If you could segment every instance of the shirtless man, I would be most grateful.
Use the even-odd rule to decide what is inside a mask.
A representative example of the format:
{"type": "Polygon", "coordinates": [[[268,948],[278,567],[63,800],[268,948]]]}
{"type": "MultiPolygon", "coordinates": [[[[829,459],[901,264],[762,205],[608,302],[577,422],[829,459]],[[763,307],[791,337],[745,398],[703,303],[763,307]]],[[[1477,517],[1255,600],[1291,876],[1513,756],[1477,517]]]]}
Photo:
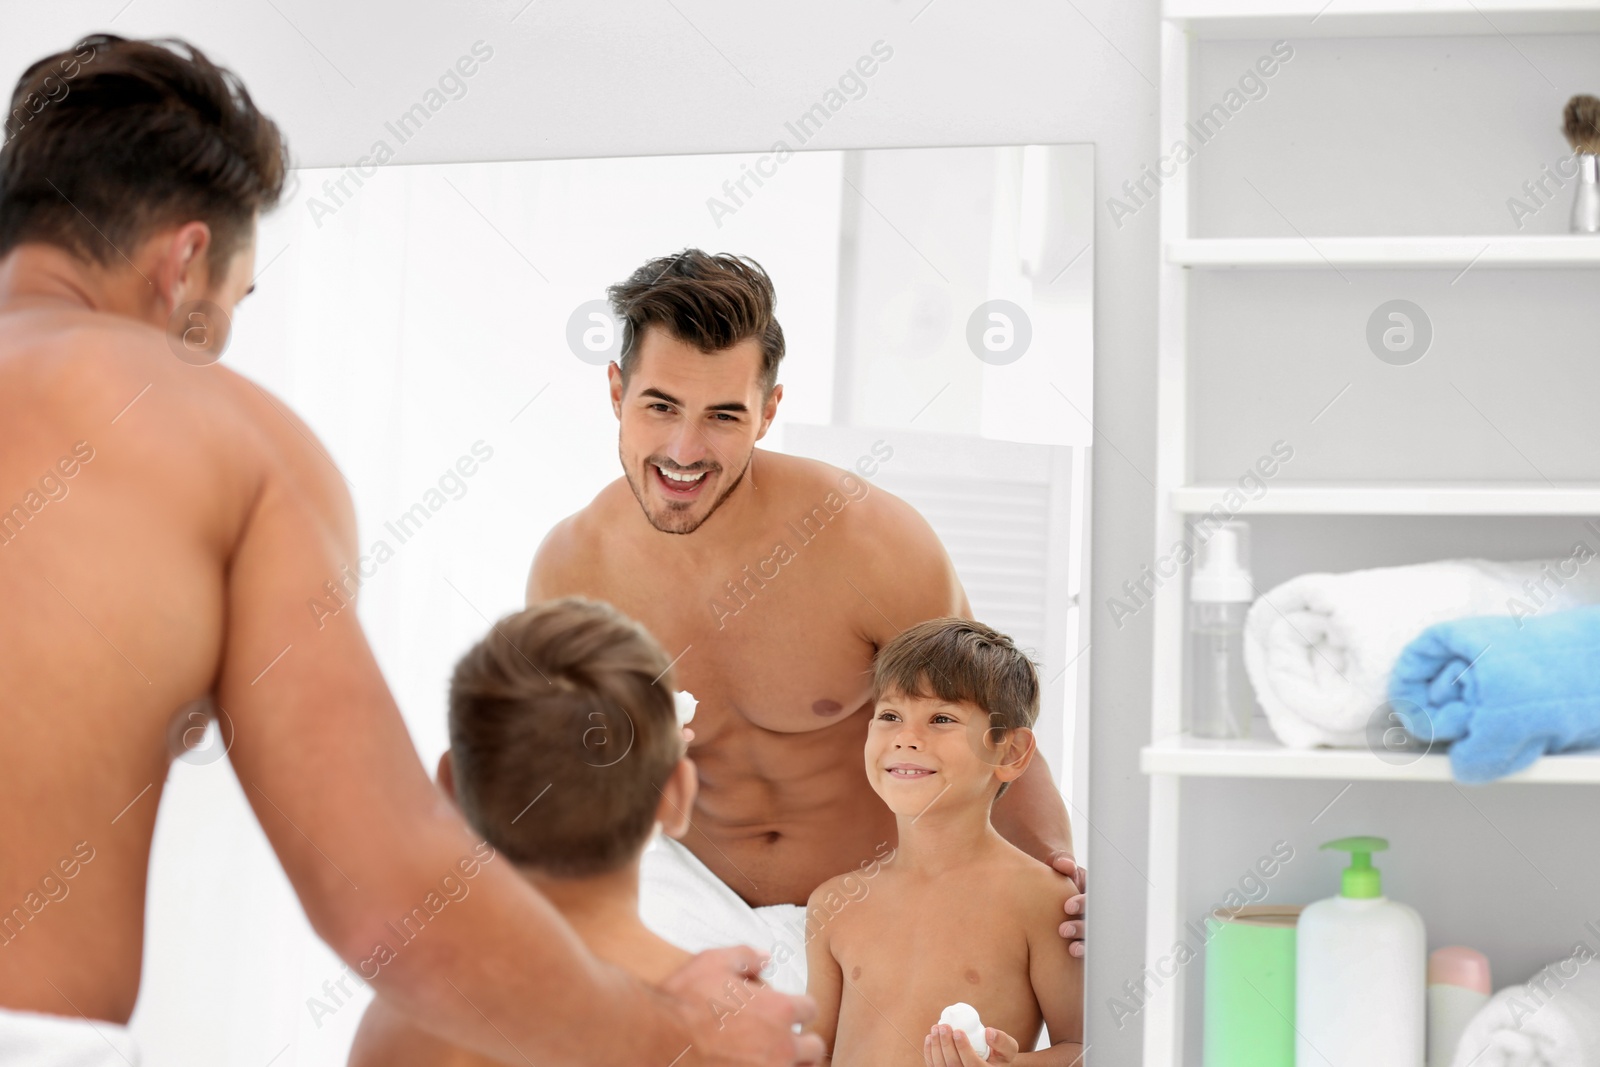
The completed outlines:
{"type": "Polygon", "coordinates": [[[255,218],[281,197],[287,159],[278,132],[235,79],[195,51],[97,35],[28,69],[12,98],[0,160],[0,606],[0,817],[0,1062],[134,1063],[127,1024],[140,987],[147,866],[175,713],[201,698],[225,712],[234,771],[319,936],[414,1020],[459,1044],[512,1064],[534,1049],[540,1063],[776,1065],[816,1061],[821,1045],[790,1028],[814,1014],[803,1001],[748,987],[743,1011],[720,1019],[706,1007],[727,983],[759,968],[759,954],[744,948],[699,957],[655,990],[592,956],[542,896],[480,843],[427,778],[353,611],[315,620],[306,601],[357,557],[353,507],[337,470],[303,423],[257,386],[216,364],[233,305],[252,288],[255,218]],[[390,924],[420,914],[428,934],[384,954],[390,924]],[[471,886],[431,920],[421,906],[447,877],[471,886]]]}
{"type": "MultiPolygon", "coordinates": [[[[644,623],[673,657],[679,684],[699,698],[691,752],[702,782],[685,845],[699,874],[662,871],[659,847],[647,853],[641,904],[658,932],[686,948],[715,944],[719,932],[745,930],[724,915],[703,919],[707,887],[757,910],[768,927],[790,927],[813,889],[826,879],[878,857],[895,841],[895,817],[870,787],[859,758],[869,723],[873,654],[906,627],[944,615],[970,616],[970,608],[947,555],[925,520],[903,501],[863,483],[893,451],[889,441],[851,470],[754,448],[771,424],[784,391],[775,378],[784,349],[770,279],[751,261],[690,250],[646,264],[610,293],[623,327],[621,359],[607,368],[624,475],[547,535],[530,567],[528,601],[578,594],[605,600],[644,623]],[[662,915],[659,901],[662,879],[680,888],[673,915],[662,915]],[[779,906],[794,907],[790,917],[763,912],[779,906]]],[[[993,809],[994,826],[1013,844],[1079,882],[1059,929],[1080,956],[1083,900],[1064,805],[1041,760],[1028,768],[993,809]]],[[[803,983],[804,949],[789,943],[800,955],[791,982],[803,983]]]]}

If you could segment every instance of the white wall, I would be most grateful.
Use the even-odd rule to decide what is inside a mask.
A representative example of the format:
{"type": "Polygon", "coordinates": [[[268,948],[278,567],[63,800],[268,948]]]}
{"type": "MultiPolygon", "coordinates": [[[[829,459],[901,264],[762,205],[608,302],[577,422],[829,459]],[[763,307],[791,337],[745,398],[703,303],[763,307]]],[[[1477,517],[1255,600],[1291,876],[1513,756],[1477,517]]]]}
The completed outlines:
{"type": "MultiPolygon", "coordinates": [[[[1155,160],[1156,5],[1119,0],[867,3],[833,0],[783,5],[629,1],[603,6],[568,0],[432,3],[414,0],[380,6],[289,0],[226,7],[197,0],[106,0],[63,7],[13,6],[4,13],[0,69],[8,75],[86,30],[109,28],[129,35],[184,34],[241,73],[263,106],[279,119],[304,165],[354,164],[384,132],[383,124],[420,99],[442,71],[480,39],[496,50],[463,97],[444,106],[396,158],[404,162],[764,150],[879,39],[896,50],[870,82],[868,94],[833,113],[812,148],[1095,142],[1097,183],[1103,194],[1155,160]]],[[[1096,218],[1093,585],[1111,589],[1150,559],[1152,518],[1155,213],[1147,210],[1116,227],[1101,209],[1096,218]]],[[[1101,626],[1094,637],[1091,819],[1101,860],[1093,873],[1088,1028],[1091,1062],[1132,1063],[1138,1054],[1138,1028],[1114,1029],[1103,1009],[1104,998],[1142,966],[1145,783],[1137,768],[1137,748],[1148,735],[1148,624],[1142,616],[1120,631],[1101,626]]],[[[271,965],[242,951],[232,966],[271,965]]],[[[286,1019],[303,1005],[273,1005],[286,1019]]],[[[264,1041],[264,1062],[281,1047],[264,1041]]]]}

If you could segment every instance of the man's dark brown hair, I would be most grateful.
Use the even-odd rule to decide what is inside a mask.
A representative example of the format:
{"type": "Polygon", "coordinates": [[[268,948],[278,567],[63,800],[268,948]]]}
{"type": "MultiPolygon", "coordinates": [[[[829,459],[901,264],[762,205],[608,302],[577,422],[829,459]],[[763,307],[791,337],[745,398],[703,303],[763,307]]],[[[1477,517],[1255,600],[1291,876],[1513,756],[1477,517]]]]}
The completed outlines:
{"type": "Polygon", "coordinates": [[[652,831],[665,783],[686,750],[677,717],[670,661],[655,640],[639,625],[605,603],[565,597],[502,618],[456,665],[449,693],[449,731],[456,798],[467,820],[492,846],[516,862],[559,877],[588,877],[618,868],[641,852],[652,831]]]}
{"type": "MultiPolygon", "coordinates": [[[[989,737],[997,740],[1012,729],[1033,727],[1040,711],[1040,687],[1035,665],[1005,634],[974,620],[950,617],[925,621],[900,633],[880,650],[874,662],[873,699],[875,703],[889,694],[975,705],[989,716],[989,737]]],[[[1010,783],[1002,783],[996,795],[997,799],[1010,783]]]]}
{"type": "Polygon", "coordinates": [[[637,363],[637,348],[648,326],[661,326],[677,339],[710,355],[749,339],[758,340],[762,354],[761,380],[765,394],[770,395],[777,381],[778,366],[785,353],[784,334],[775,316],[775,291],[769,276],[754,259],[723,253],[712,255],[698,249],[687,249],[677,255],[653,259],[607,291],[614,311],[622,323],[621,373],[625,384],[637,363]]]}
{"type": "Polygon", "coordinates": [[[274,207],[282,196],[288,164],[287,147],[275,124],[258,111],[239,78],[184,42],[127,40],[107,33],[85,36],[72,50],[48,56],[30,66],[16,85],[5,121],[6,142],[0,150],[0,256],[24,242],[48,242],[96,264],[115,263],[157,228],[199,220],[213,232],[208,262],[213,278],[223,272],[246,238],[257,213],[274,207]]]}

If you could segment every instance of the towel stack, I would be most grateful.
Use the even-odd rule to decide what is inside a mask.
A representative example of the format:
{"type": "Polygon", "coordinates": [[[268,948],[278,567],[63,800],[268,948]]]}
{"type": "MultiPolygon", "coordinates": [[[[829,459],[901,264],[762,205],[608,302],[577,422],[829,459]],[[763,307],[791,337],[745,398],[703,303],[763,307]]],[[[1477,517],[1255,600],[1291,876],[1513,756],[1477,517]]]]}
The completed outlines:
{"type": "Polygon", "coordinates": [[[1452,761],[1457,778],[1479,782],[1521,769],[1543,753],[1600,744],[1600,609],[1575,610],[1600,603],[1600,566],[1581,566],[1574,560],[1498,561],[1463,559],[1335,574],[1306,574],[1290,580],[1257,599],[1246,618],[1245,667],[1274,732],[1290,748],[1367,745],[1369,723],[1393,709],[1409,731],[1422,740],[1453,740],[1452,761]]]}
{"type": "Polygon", "coordinates": [[[1600,1067],[1600,961],[1592,954],[1575,956],[1547,966],[1524,985],[1511,986],[1496,993],[1470,1021],[1457,1046],[1453,1067],[1600,1067]]]}

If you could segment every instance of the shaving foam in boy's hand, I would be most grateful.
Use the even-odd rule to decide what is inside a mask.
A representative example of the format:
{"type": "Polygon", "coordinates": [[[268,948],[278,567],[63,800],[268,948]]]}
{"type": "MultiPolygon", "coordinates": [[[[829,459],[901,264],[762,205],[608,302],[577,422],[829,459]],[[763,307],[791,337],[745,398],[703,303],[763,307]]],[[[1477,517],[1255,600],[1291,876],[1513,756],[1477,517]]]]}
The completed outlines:
{"type": "Polygon", "coordinates": [[[675,707],[677,719],[683,732],[686,743],[693,742],[694,732],[689,726],[695,714],[697,707],[697,699],[687,691],[677,691],[674,695],[675,707]]]}
{"type": "Polygon", "coordinates": [[[965,1030],[960,1027],[942,1022],[935,1025],[925,1039],[923,1052],[925,1067],[984,1067],[988,1065],[1009,1064],[1014,1062],[1019,1046],[1015,1039],[997,1028],[989,1027],[982,1030],[982,1038],[987,1047],[987,1056],[980,1055],[965,1030]]]}
{"type": "Polygon", "coordinates": [[[697,707],[697,699],[687,691],[677,691],[674,696],[677,718],[680,726],[687,727],[694,717],[697,707]]]}

